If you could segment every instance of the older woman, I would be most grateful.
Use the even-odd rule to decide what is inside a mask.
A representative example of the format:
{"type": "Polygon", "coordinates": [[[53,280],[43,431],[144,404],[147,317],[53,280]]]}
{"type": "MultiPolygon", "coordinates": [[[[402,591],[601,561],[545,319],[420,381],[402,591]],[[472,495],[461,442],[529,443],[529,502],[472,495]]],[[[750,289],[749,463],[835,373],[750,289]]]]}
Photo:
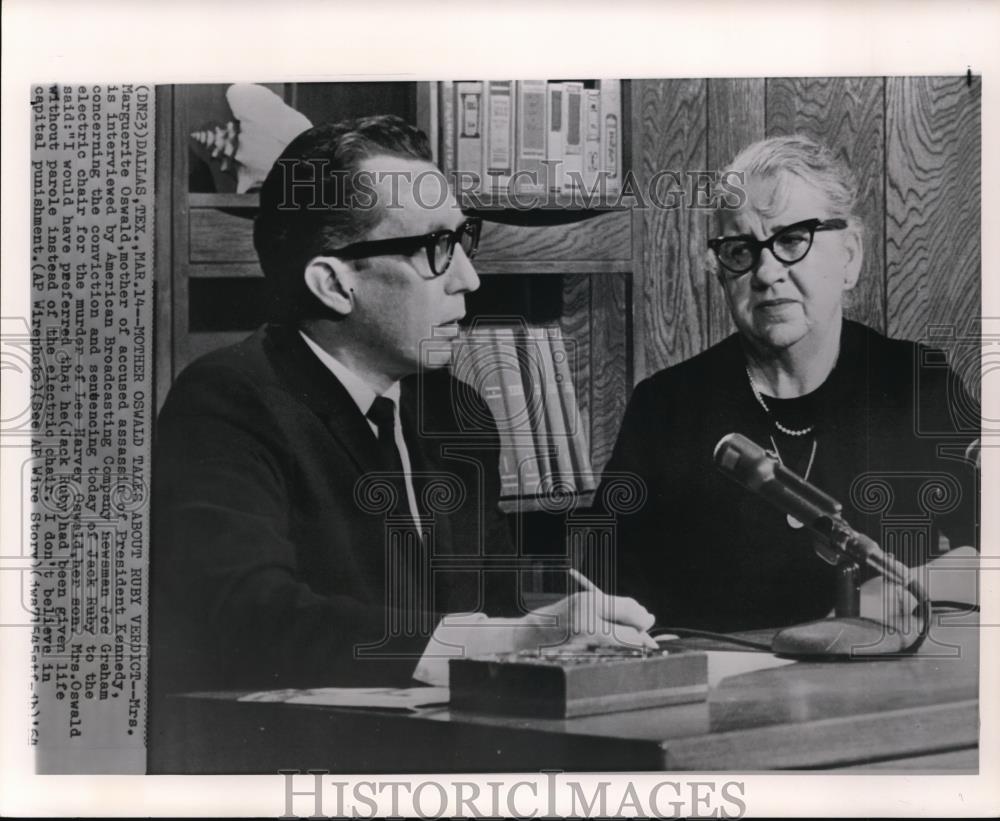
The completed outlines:
{"type": "MultiPolygon", "coordinates": [[[[845,519],[911,565],[923,564],[939,553],[939,531],[955,546],[976,544],[978,493],[975,469],[962,455],[979,430],[958,431],[948,407],[979,410],[938,355],[911,342],[893,340],[842,316],[843,295],[857,284],[862,262],[862,227],[855,211],[856,189],[850,174],[826,148],[800,136],[771,138],[746,147],[728,167],[744,174],[746,199],[739,208],[717,212],[718,235],[710,241],[719,281],[738,332],[692,359],[658,373],[636,387],[608,471],[634,473],[645,485],[647,500],[636,512],[617,515],[619,586],[656,613],[659,623],[719,630],[777,626],[823,617],[834,605],[836,569],[816,556],[811,533],[716,470],[712,460],[713,446],[726,434],[738,431],[771,451],[781,462],[843,503],[845,519]],[[951,458],[938,456],[939,445],[948,445],[951,458]]],[[[610,510],[610,492],[598,496],[610,510]]]]}

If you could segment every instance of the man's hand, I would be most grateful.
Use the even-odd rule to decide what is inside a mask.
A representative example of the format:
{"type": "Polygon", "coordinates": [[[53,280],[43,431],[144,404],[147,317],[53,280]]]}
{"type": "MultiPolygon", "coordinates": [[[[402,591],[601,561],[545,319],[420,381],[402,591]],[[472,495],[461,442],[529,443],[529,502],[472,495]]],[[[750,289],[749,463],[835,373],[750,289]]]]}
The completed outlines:
{"type": "Polygon", "coordinates": [[[589,591],[572,594],[553,604],[531,612],[521,619],[526,629],[516,630],[517,650],[533,650],[568,644],[577,645],[613,645],[640,648],[656,649],[656,643],[647,633],[655,621],[654,616],[633,599],[607,595],[598,591],[589,591]]]}

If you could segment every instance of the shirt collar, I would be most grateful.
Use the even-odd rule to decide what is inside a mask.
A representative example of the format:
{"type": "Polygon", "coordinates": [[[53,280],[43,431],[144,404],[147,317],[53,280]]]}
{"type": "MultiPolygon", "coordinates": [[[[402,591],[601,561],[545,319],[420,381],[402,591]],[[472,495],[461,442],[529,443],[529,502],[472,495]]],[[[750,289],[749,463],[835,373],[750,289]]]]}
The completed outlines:
{"type": "MultiPolygon", "coordinates": [[[[360,377],[321,347],[305,333],[300,330],[300,334],[308,346],[345,388],[363,415],[367,414],[378,393],[360,377]]],[[[400,394],[400,385],[398,381],[393,384],[380,395],[391,400],[398,406],[400,394]]]]}

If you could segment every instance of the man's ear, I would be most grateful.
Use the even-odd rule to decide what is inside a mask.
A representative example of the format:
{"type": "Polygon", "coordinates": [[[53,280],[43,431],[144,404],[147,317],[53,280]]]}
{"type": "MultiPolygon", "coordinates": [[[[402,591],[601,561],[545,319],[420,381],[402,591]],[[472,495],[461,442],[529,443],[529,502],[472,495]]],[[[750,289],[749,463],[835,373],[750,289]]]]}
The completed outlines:
{"type": "Polygon", "coordinates": [[[346,316],[353,310],[353,295],[355,280],[355,272],[354,267],[337,257],[324,256],[311,259],[305,268],[304,277],[306,285],[316,298],[329,308],[339,314],[346,316]]]}
{"type": "Polygon", "coordinates": [[[863,259],[863,246],[860,227],[850,226],[845,233],[845,257],[844,286],[845,290],[853,289],[857,283],[860,275],[863,259]]]}

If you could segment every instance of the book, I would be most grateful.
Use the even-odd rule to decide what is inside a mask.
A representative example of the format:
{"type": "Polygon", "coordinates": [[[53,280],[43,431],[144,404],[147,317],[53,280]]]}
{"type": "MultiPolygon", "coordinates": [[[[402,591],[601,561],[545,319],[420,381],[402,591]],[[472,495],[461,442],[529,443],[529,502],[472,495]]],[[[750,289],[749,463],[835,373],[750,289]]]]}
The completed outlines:
{"type": "Polygon", "coordinates": [[[486,86],[486,126],[484,158],[483,163],[488,183],[485,190],[501,193],[506,193],[514,168],[514,126],[513,81],[487,81],[486,86]]]}
{"type": "Polygon", "coordinates": [[[536,449],[536,443],[526,400],[516,337],[513,328],[497,327],[488,330],[492,338],[496,369],[502,386],[503,412],[510,433],[519,483],[519,495],[536,495],[541,477],[541,465],[536,449]]]}
{"type": "Polygon", "coordinates": [[[582,117],[583,86],[581,82],[566,82],[563,103],[565,130],[564,148],[565,154],[565,163],[562,190],[563,194],[579,192],[582,175],[583,146],[582,117]]]}
{"type": "Polygon", "coordinates": [[[454,107],[456,142],[455,154],[456,188],[460,191],[482,191],[484,184],[483,153],[485,123],[483,105],[483,83],[479,81],[460,81],[455,84],[455,100],[454,107]]]}
{"type": "Polygon", "coordinates": [[[585,196],[589,196],[594,190],[597,184],[601,165],[601,96],[599,90],[587,89],[585,93],[585,105],[583,106],[584,122],[583,134],[584,138],[583,159],[583,182],[585,196]]]}
{"type": "Polygon", "coordinates": [[[560,192],[562,188],[565,165],[564,141],[565,135],[565,125],[563,104],[565,95],[565,87],[563,83],[552,82],[548,84],[546,112],[546,164],[548,168],[548,179],[549,191],[560,192]]]}
{"type": "Polygon", "coordinates": [[[516,82],[517,102],[515,121],[516,137],[515,190],[520,193],[540,194],[545,192],[547,188],[546,165],[546,82],[542,80],[525,80],[516,82]]]}
{"type": "Polygon", "coordinates": [[[621,80],[599,80],[598,84],[601,102],[601,165],[600,172],[604,180],[604,190],[609,194],[616,194],[621,191],[623,174],[622,167],[621,128],[622,109],[621,104],[621,80]]]}
{"type": "Polygon", "coordinates": [[[439,167],[444,163],[441,154],[440,134],[439,89],[431,83],[427,97],[429,126],[427,135],[432,154],[432,162],[439,167]]]}
{"type": "Polygon", "coordinates": [[[571,487],[575,489],[574,469],[570,449],[571,445],[565,421],[565,415],[562,407],[563,399],[560,392],[554,361],[551,338],[546,327],[534,327],[529,329],[528,333],[540,361],[542,376],[542,389],[541,396],[549,437],[549,446],[550,468],[553,479],[561,488],[571,487]]]}
{"type": "Polygon", "coordinates": [[[574,473],[578,477],[577,489],[582,492],[594,490],[597,484],[590,457],[589,438],[585,429],[580,411],[570,368],[570,363],[561,328],[549,326],[548,331],[555,370],[555,376],[561,398],[561,407],[565,417],[564,422],[567,433],[574,473]]]}
{"type": "Polygon", "coordinates": [[[497,349],[488,331],[481,329],[473,329],[462,342],[455,358],[453,375],[471,385],[480,395],[490,411],[497,426],[501,445],[499,464],[501,485],[501,497],[518,496],[520,489],[518,470],[517,450],[512,432],[512,421],[509,417],[503,394],[504,388],[500,374],[502,362],[498,357],[497,349]]]}
{"type": "Polygon", "coordinates": [[[545,381],[542,352],[544,347],[539,345],[533,329],[528,328],[515,335],[520,343],[519,357],[528,424],[534,440],[534,451],[536,455],[539,474],[539,493],[547,492],[552,485],[553,479],[551,452],[552,445],[550,432],[545,410],[545,381]]]}
{"type": "Polygon", "coordinates": [[[440,121],[438,140],[438,154],[442,171],[450,181],[455,167],[455,154],[454,83],[450,81],[443,81],[438,84],[438,106],[440,121]]]}

